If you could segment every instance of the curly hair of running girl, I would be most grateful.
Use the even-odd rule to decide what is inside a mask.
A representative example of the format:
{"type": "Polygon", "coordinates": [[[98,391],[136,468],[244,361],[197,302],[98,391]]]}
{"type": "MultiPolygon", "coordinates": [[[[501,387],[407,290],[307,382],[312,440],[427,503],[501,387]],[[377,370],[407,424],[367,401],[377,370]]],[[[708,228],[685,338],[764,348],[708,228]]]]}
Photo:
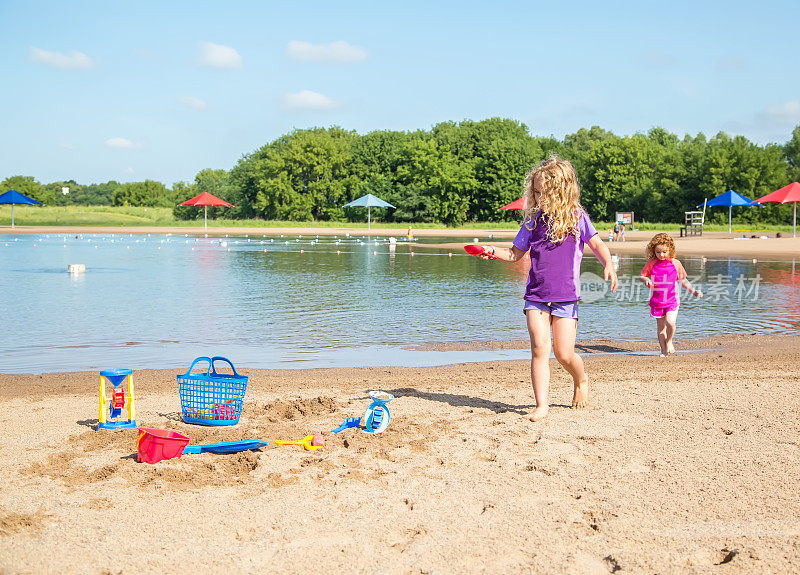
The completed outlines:
{"type": "Polygon", "coordinates": [[[651,239],[646,248],[646,255],[647,259],[651,259],[655,258],[655,250],[658,245],[663,245],[667,247],[670,259],[674,259],[676,256],[676,247],[673,239],[668,233],[658,233],[651,239]]]}

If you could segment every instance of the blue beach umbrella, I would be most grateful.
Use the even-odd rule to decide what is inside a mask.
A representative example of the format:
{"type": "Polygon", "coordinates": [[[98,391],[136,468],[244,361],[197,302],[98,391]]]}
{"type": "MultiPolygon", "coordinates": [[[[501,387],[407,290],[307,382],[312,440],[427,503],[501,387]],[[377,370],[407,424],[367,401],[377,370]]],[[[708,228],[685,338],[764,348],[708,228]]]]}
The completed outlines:
{"type": "Polygon", "coordinates": [[[345,207],[368,207],[368,229],[371,229],[371,207],[388,207],[392,208],[396,207],[371,194],[367,194],[343,206],[345,207]]]}
{"type": "Polygon", "coordinates": [[[724,193],[696,207],[708,206],[707,207],[725,206],[729,207],[729,234],[731,231],[732,206],[759,206],[762,205],[732,190],[729,190],[724,193]]]}
{"type": "Polygon", "coordinates": [[[14,205],[17,204],[41,205],[42,203],[32,199],[20,193],[13,189],[11,189],[0,196],[0,203],[11,204],[11,227],[14,228],[14,205]]]}

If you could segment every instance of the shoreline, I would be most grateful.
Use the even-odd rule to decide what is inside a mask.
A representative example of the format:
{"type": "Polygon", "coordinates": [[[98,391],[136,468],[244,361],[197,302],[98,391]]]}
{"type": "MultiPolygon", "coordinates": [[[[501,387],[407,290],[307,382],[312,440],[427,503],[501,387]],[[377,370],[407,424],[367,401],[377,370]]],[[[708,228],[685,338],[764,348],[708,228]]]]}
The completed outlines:
{"type": "MultiPolygon", "coordinates": [[[[789,260],[800,258],[800,238],[782,237],[770,237],[766,239],[752,238],[743,238],[724,232],[708,232],[701,236],[679,238],[678,232],[667,232],[674,238],[678,260],[683,256],[728,257],[742,256],[747,258],[760,257],[772,257],[789,260]]],[[[633,255],[644,257],[647,245],[650,239],[656,232],[629,232],[627,241],[610,242],[604,241],[612,255],[633,255]]],[[[442,243],[438,244],[417,244],[421,247],[433,247],[444,250],[462,250],[463,246],[457,243],[442,243]]],[[[503,240],[483,240],[479,243],[489,243],[502,247],[510,247],[512,243],[504,238],[510,237],[494,233],[503,240]]],[[[593,254],[587,245],[584,249],[584,257],[593,254]]]]}
{"type": "MultiPolygon", "coordinates": [[[[228,236],[261,235],[265,236],[294,235],[336,236],[340,235],[406,238],[407,228],[391,228],[367,230],[343,227],[335,228],[306,227],[290,228],[239,228],[233,227],[200,229],[192,227],[134,227],[42,226],[20,226],[13,228],[0,226],[0,234],[110,234],[133,235],[160,234],[203,236],[228,236]]],[[[732,256],[753,257],[773,257],[783,259],[800,258],[800,238],[785,237],[777,238],[772,232],[767,239],[743,238],[736,233],[718,232],[707,232],[702,236],[696,236],[680,238],[677,230],[668,232],[675,240],[678,256],[728,257],[732,256]]],[[[431,229],[422,228],[413,230],[414,238],[443,237],[478,238],[480,244],[490,243],[509,248],[517,230],[465,229],[431,229]]],[[[655,231],[628,231],[626,241],[607,242],[601,229],[600,234],[612,255],[644,255],[646,246],[655,231]]],[[[405,244],[420,249],[459,251],[463,249],[463,243],[419,243],[412,240],[405,244]]],[[[585,256],[592,254],[587,245],[584,251],[585,256]]]]}
{"type": "MultiPolygon", "coordinates": [[[[341,227],[210,227],[206,229],[194,227],[142,226],[124,227],[120,226],[17,226],[13,228],[0,226],[0,234],[18,233],[23,234],[139,234],[206,235],[213,236],[236,235],[263,235],[267,236],[286,235],[324,235],[328,236],[349,234],[354,235],[406,238],[407,227],[387,228],[375,228],[368,230],[361,228],[341,227]]],[[[485,236],[492,235],[514,238],[516,230],[429,228],[413,228],[413,237],[462,237],[472,235],[485,236]]]]}
{"type": "MultiPolygon", "coordinates": [[[[238,371],[264,375],[289,374],[293,377],[299,374],[317,374],[382,370],[422,370],[446,368],[462,365],[486,365],[498,363],[530,363],[529,359],[513,359],[494,358],[474,361],[457,361],[432,365],[385,365],[297,368],[263,368],[239,367],[238,371]]],[[[645,357],[645,353],[658,351],[658,344],[655,339],[641,340],[624,340],[596,339],[576,341],[575,350],[583,359],[601,357],[645,357]]],[[[749,345],[756,339],[780,342],[797,335],[731,333],[698,338],[682,338],[678,339],[678,352],[706,353],[710,350],[732,350],[749,345]]],[[[515,350],[526,351],[530,349],[530,341],[491,341],[469,342],[434,343],[406,346],[402,348],[412,351],[455,352],[515,350]]],[[[8,387],[10,379],[21,378],[27,381],[26,385],[39,380],[72,378],[97,378],[98,370],[80,370],[76,371],[59,371],[12,373],[0,372],[0,397],[13,391],[8,387]]],[[[185,366],[170,368],[155,368],[133,369],[134,373],[151,374],[172,374],[171,381],[177,373],[185,373],[185,366]]],[[[66,393],[78,392],[70,384],[63,388],[66,393]]]]}

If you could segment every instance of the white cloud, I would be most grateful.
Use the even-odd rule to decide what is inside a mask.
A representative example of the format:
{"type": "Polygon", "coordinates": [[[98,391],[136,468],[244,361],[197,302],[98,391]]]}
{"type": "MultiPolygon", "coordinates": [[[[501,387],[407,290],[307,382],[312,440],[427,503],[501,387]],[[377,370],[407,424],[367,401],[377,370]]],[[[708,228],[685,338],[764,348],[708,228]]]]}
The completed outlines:
{"type": "Polygon", "coordinates": [[[224,69],[237,69],[242,68],[242,58],[236,50],[230,47],[221,45],[214,44],[210,42],[203,42],[200,44],[202,55],[200,64],[208,67],[224,69]]]}
{"type": "Polygon", "coordinates": [[[135,170],[130,166],[129,166],[125,168],[124,173],[131,175],[135,174],[135,170]]]}
{"type": "Polygon", "coordinates": [[[202,111],[206,110],[207,106],[206,102],[200,99],[190,96],[186,96],[177,98],[177,102],[181,105],[195,110],[202,111]]]}
{"type": "Polygon", "coordinates": [[[339,107],[339,103],[332,99],[322,94],[307,90],[304,90],[298,93],[288,93],[284,95],[282,102],[282,108],[289,110],[331,110],[339,107]]]}
{"type": "Polygon", "coordinates": [[[58,144],[63,149],[72,151],[77,150],[77,146],[71,143],[67,142],[63,142],[58,144]]]}
{"type": "Polygon", "coordinates": [[[117,137],[106,139],[105,144],[107,147],[125,149],[135,149],[141,147],[130,140],[125,138],[117,137]]]}
{"type": "Polygon", "coordinates": [[[315,45],[307,42],[299,41],[290,41],[287,46],[287,55],[290,59],[298,61],[311,62],[330,64],[337,64],[366,61],[368,57],[366,50],[361,47],[353,45],[343,41],[339,41],[328,44],[319,44],[315,45]]]}
{"type": "Polygon", "coordinates": [[[95,67],[95,62],[87,55],[77,51],[71,51],[68,56],[58,52],[49,52],[34,47],[30,47],[30,55],[32,60],[41,64],[59,69],[67,70],[78,69],[90,69],[95,67]]]}
{"type": "Polygon", "coordinates": [[[778,104],[769,105],[761,112],[757,116],[757,121],[773,126],[779,126],[792,127],[800,124],[800,100],[793,100],[778,104]]]}

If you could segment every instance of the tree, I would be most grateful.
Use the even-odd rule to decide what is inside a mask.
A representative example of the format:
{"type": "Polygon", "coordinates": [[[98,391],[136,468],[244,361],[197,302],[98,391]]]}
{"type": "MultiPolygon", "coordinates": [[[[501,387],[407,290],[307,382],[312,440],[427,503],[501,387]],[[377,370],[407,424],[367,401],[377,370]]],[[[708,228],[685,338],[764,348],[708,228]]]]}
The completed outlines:
{"type": "MultiPolygon", "coordinates": [[[[366,211],[342,208],[346,202],[370,192],[393,204],[396,208],[375,210],[375,217],[396,222],[433,221],[456,225],[469,221],[518,220],[518,212],[499,212],[498,208],[520,197],[525,172],[553,152],[574,164],[582,189],[582,202],[594,219],[611,220],[617,210],[635,211],[639,220],[670,222],[683,221],[683,213],[731,188],[749,197],[757,198],[800,178],[800,125],[795,128],[787,144],[759,146],[742,137],[721,132],[709,140],[703,133],[681,138],[658,126],[645,133],[621,137],[599,127],[583,128],[563,139],[531,136],[526,125],[508,118],[490,118],[482,121],[442,122],[429,129],[407,132],[383,130],[360,135],[337,127],[295,130],[243,156],[229,172],[222,169],[201,169],[191,183],[177,182],[169,189],[154,181],[81,185],[72,180],[42,185],[30,176],[13,176],[3,181],[0,192],[12,188],[48,204],[170,206],[178,219],[199,217],[200,209],[175,206],[204,190],[235,205],[218,211],[227,218],[257,218],[306,221],[314,220],[365,221],[366,211]],[[71,188],[68,196],[60,194],[63,186],[71,188]]],[[[784,222],[792,206],[771,205],[756,210],[743,208],[734,214],[739,221],[784,222]]]]}
{"type": "Polygon", "coordinates": [[[164,185],[159,182],[150,180],[146,180],[143,182],[135,182],[122,184],[115,189],[112,199],[113,205],[119,206],[172,207],[173,199],[164,185]]]}
{"type": "Polygon", "coordinates": [[[800,126],[798,126],[793,130],[791,139],[783,148],[783,157],[788,165],[788,178],[790,181],[800,181],[800,126]]]}
{"type": "Polygon", "coordinates": [[[75,194],[71,190],[69,197],[72,203],[78,205],[112,205],[113,201],[113,194],[120,185],[117,181],[110,181],[102,184],[91,184],[84,186],[75,194]]]}
{"type": "Polygon", "coordinates": [[[348,198],[354,181],[349,176],[350,146],[356,134],[335,127],[328,129],[316,128],[308,130],[298,130],[263,147],[253,154],[242,159],[232,173],[234,183],[238,186],[245,201],[250,203],[252,213],[268,219],[286,219],[302,221],[330,219],[341,215],[341,206],[348,198]]]}
{"type": "Polygon", "coordinates": [[[46,203],[60,206],[73,205],[76,197],[80,197],[83,193],[83,187],[73,180],[48,183],[42,186],[42,191],[45,196],[52,199],[46,203]],[[68,189],[68,193],[64,195],[63,191],[64,187],[68,189]]]}
{"type": "Polygon", "coordinates": [[[642,189],[652,189],[651,147],[647,145],[646,138],[638,135],[631,138],[617,138],[603,140],[592,145],[586,157],[586,170],[584,192],[582,196],[583,204],[593,219],[609,221],[613,219],[616,211],[627,211],[642,206],[642,189]]]}
{"type": "Polygon", "coordinates": [[[193,206],[184,206],[179,204],[197,195],[194,185],[183,181],[173,183],[172,189],[173,195],[175,197],[176,203],[173,209],[173,217],[177,220],[191,220],[198,219],[203,212],[201,209],[193,206]]]}
{"type": "Polygon", "coordinates": [[[518,218],[518,214],[498,210],[500,207],[517,199],[522,195],[524,176],[530,168],[545,156],[539,141],[530,136],[526,125],[512,120],[497,118],[492,118],[479,122],[462,122],[458,127],[465,135],[470,146],[463,146],[465,155],[457,156],[462,163],[469,166],[474,175],[475,186],[474,190],[463,190],[470,195],[468,221],[498,221],[518,218]]]}

